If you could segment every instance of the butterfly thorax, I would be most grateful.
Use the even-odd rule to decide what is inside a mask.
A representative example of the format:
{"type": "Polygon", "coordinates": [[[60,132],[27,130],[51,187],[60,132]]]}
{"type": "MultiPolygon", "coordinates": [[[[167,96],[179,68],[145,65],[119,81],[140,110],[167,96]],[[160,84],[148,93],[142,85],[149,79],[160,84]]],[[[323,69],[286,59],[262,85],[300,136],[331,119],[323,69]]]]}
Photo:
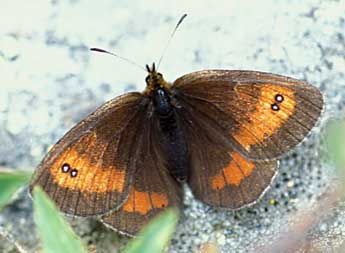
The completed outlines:
{"type": "Polygon", "coordinates": [[[154,63],[151,69],[147,64],[146,66],[148,73],[146,80],[147,86],[144,92],[152,101],[155,113],[160,117],[165,118],[170,117],[173,111],[171,102],[171,98],[170,90],[171,85],[164,80],[162,74],[156,71],[154,63]]]}
{"type": "Polygon", "coordinates": [[[177,114],[177,109],[174,105],[173,98],[171,92],[171,85],[164,80],[161,73],[156,72],[154,63],[150,69],[147,65],[148,75],[146,78],[147,87],[145,93],[150,99],[153,105],[154,113],[159,122],[159,130],[163,140],[162,142],[168,165],[169,171],[175,178],[181,181],[187,178],[188,165],[187,158],[187,146],[184,133],[179,125],[177,114]]]}
{"type": "Polygon", "coordinates": [[[154,91],[160,88],[170,90],[171,85],[167,82],[164,79],[161,73],[157,72],[155,68],[155,64],[153,63],[151,69],[147,64],[146,66],[147,72],[148,70],[148,75],[145,80],[147,85],[147,86],[144,92],[147,95],[149,95],[154,91]]]}

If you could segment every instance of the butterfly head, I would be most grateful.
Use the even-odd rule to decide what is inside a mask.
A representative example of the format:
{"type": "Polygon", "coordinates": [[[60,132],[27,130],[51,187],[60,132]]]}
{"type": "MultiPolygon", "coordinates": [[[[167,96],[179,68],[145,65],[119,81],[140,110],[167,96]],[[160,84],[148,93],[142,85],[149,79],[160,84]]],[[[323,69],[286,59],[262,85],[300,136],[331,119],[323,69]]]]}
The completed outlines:
{"type": "Polygon", "coordinates": [[[146,93],[150,94],[151,92],[160,88],[165,89],[169,89],[170,85],[164,80],[163,75],[156,70],[155,63],[153,63],[151,68],[149,65],[146,65],[146,69],[148,72],[148,74],[145,80],[147,85],[145,92],[146,93]]]}

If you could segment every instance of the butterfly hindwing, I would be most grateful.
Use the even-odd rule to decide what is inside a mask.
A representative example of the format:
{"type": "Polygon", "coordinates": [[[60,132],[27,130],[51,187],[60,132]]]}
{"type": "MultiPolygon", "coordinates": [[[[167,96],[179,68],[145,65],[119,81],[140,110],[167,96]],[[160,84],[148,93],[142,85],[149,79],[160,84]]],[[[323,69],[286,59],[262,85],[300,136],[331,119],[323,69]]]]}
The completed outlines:
{"type": "Polygon", "coordinates": [[[74,127],[53,147],[40,164],[33,177],[30,189],[37,185],[41,186],[56,203],[62,212],[74,215],[85,216],[103,214],[123,204],[129,194],[131,178],[133,174],[135,158],[133,150],[136,146],[136,140],[140,134],[140,127],[144,120],[145,113],[139,113],[146,110],[145,102],[140,93],[130,93],[114,99],[106,103],[89,116],[74,127]]]}
{"type": "Polygon", "coordinates": [[[318,89],[304,82],[295,79],[267,73],[251,71],[207,70],[185,75],[175,81],[173,87],[174,94],[182,106],[190,107],[208,121],[214,130],[225,138],[232,147],[243,155],[250,159],[260,160],[277,158],[300,142],[315,124],[320,115],[323,105],[322,96],[318,89]]]}
{"type": "Polygon", "coordinates": [[[181,122],[183,121],[184,130],[188,139],[188,146],[190,161],[188,183],[195,197],[207,204],[216,207],[232,209],[238,209],[242,207],[253,203],[260,198],[271,183],[277,172],[278,164],[276,160],[268,161],[251,161],[229,146],[221,136],[216,134],[214,129],[203,119],[202,115],[198,114],[192,108],[184,107],[179,113],[181,122]]]}
{"type": "Polygon", "coordinates": [[[138,158],[135,164],[135,171],[132,185],[128,199],[120,209],[102,217],[102,222],[114,229],[128,235],[134,235],[152,218],[164,210],[169,207],[174,207],[180,210],[182,203],[182,188],[171,176],[168,171],[162,150],[159,145],[161,140],[159,136],[159,132],[153,119],[149,119],[144,126],[143,135],[141,140],[136,140],[141,143],[138,147],[138,158]]]}

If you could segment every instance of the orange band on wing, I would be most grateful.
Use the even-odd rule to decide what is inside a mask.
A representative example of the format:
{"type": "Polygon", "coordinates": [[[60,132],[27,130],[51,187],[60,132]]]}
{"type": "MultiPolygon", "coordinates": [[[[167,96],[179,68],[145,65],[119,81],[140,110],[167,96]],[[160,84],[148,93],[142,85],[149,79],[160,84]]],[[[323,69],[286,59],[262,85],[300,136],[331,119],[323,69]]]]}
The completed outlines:
{"type": "Polygon", "coordinates": [[[211,178],[211,185],[212,189],[217,190],[221,189],[225,187],[225,185],[236,185],[236,186],[240,185],[241,181],[250,175],[255,167],[254,163],[242,157],[239,153],[235,152],[231,152],[230,157],[231,155],[232,159],[228,165],[228,166],[223,169],[220,173],[216,175],[211,178]]]}
{"type": "Polygon", "coordinates": [[[151,210],[154,208],[162,208],[167,206],[168,204],[168,198],[166,194],[165,194],[154,192],[148,193],[150,192],[143,192],[137,191],[134,189],[132,189],[126,203],[123,205],[122,210],[123,210],[127,212],[138,212],[143,215],[145,215],[151,210]]]}
{"type": "Polygon", "coordinates": [[[214,175],[216,176],[211,177],[211,188],[215,190],[223,189],[224,188],[226,184],[225,179],[223,175],[223,174],[219,173],[221,174],[214,175]]]}
{"type": "Polygon", "coordinates": [[[96,147],[96,134],[91,136],[84,136],[75,147],[68,148],[54,163],[50,170],[54,182],[61,187],[84,192],[95,193],[99,193],[110,192],[115,190],[122,192],[125,182],[126,175],[125,170],[120,170],[112,166],[105,168],[101,168],[101,165],[96,162],[92,165],[90,160],[86,155],[82,156],[79,154],[78,149],[87,141],[87,151],[89,151],[97,148],[101,148],[100,146],[96,147]],[[65,163],[70,166],[70,170],[67,172],[63,172],[62,167],[65,163]],[[75,169],[77,174],[73,177],[70,172],[75,169]]]}
{"type": "MultiPolygon", "coordinates": [[[[274,134],[288,119],[294,112],[296,104],[294,97],[294,92],[290,88],[267,84],[267,85],[260,85],[260,95],[256,103],[255,109],[246,114],[248,121],[241,126],[238,132],[234,134],[234,138],[248,151],[250,150],[250,146],[259,142],[260,142],[274,134]],[[277,103],[275,99],[276,95],[282,96],[284,100],[277,104],[279,110],[273,110],[271,106],[277,103]]],[[[244,100],[253,99],[246,94],[241,92],[241,86],[237,91],[239,95],[239,99],[243,98],[244,100]]]]}

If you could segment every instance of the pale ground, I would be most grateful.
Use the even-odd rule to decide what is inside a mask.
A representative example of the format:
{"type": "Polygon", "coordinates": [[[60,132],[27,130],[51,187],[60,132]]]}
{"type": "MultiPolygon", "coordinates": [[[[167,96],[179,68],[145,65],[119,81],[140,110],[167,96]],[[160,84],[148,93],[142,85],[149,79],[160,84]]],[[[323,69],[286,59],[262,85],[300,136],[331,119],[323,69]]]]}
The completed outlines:
{"type": "MultiPolygon", "coordinates": [[[[300,145],[282,161],[279,174],[269,191],[259,203],[247,209],[235,212],[215,210],[198,202],[187,192],[183,219],[180,223],[169,252],[196,252],[207,244],[216,244],[222,252],[250,252],[262,246],[275,245],[275,252],[284,252],[276,243],[288,238],[288,245],[296,245],[293,234],[299,239],[305,235],[289,222],[297,217],[302,219],[299,224],[316,215],[310,209],[316,205],[320,195],[335,186],[330,180],[334,169],[322,159],[324,129],[328,119],[345,115],[345,1],[302,1],[298,0],[238,1],[114,1],[108,0],[92,1],[12,1],[0,0],[0,165],[16,169],[33,171],[49,147],[77,122],[102,103],[128,90],[144,90],[146,73],[119,59],[89,52],[87,48],[96,46],[111,50],[142,65],[157,61],[171,31],[179,17],[184,13],[190,14],[174,38],[160,68],[167,79],[172,81],[183,74],[197,70],[213,68],[261,70],[303,79],[320,88],[324,94],[326,105],[322,119],[306,141],[300,145]],[[300,211],[310,211],[304,216],[300,216],[300,211]]],[[[23,192],[14,203],[0,214],[0,234],[7,234],[26,249],[37,248],[37,238],[33,227],[31,201],[23,192]]],[[[330,252],[341,244],[345,236],[345,209],[343,204],[323,216],[307,235],[306,240],[311,251],[330,252]]],[[[127,241],[90,219],[73,221],[78,232],[87,243],[95,245],[99,252],[113,252],[127,241]]],[[[0,235],[0,252],[16,252],[11,244],[0,235]]],[[[273,251],[267,247],[262,252],[273,251]]]]}

